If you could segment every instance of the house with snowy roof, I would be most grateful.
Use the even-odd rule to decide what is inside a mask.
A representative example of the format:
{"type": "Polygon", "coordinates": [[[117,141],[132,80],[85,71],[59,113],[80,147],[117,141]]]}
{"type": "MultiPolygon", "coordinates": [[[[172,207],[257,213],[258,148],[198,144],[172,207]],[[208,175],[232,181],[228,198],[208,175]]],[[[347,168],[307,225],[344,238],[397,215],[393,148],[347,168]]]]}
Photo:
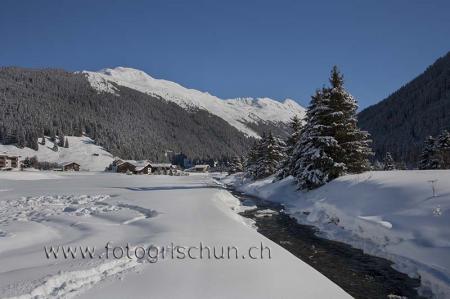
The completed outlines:
{"type": "Polygon", "coordinates": [[[19,156],[11,155],[9,155],[5,153],[6,154],[0,154],[0,169],[11,169],[18,168],[19,166],[19,156]]]}

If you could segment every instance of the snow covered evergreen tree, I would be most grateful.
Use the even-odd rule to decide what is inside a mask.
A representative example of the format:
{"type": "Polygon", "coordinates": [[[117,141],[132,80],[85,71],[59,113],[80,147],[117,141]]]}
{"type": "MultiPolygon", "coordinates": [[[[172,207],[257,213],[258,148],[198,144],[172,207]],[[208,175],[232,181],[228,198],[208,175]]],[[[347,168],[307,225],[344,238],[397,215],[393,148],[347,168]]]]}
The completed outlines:
{"type": "Polygon", "coordinates": [[[387,152],[384,158],[383,163],[383,170],[389,171],[394,170],[395,170],[395,164],[391,154],[389,153],[391,152],[387,152]]]}
{"type": "Polygon", "coordinates": [[[346,169],[345,164],[339,161],[345,153],[333,135],[334,133],[332,118],[334,112],[330,106],[330,100],[327,96],[328,90],[322,89],[313,96],[306,115],[306,124],[302,132],[300,139],[293,152],[293,161],[291,173],[296,179],[299,187],[303,189],[312,189],[318,187],[335,178],[343,174],[346,169]]]}
{"type": "Polygon", "coordinates": [[[243,159],[239,156],[234,156],[232,160],[230,165],[229,172],[230,174],[240,172],[242,172],[244,168],[243,165],[242,161],[243,159]]]}
{"type": "Polygon", "coordinates": [[[280,163],[280,167],[279,172],[277,176],[278,179],[282,179],[285,178],[291,174],[292,165],[292,155],[296,146],[300,139],[302,128],[303,127],[301,119],[296,115],[291,119],[289,126],[291,130],[291,134],[288,138],[286,142],[285,159],[280,163]]]}
{"type": "Polygon", "coordinates": [[[423,170],[428,169],[438,169],[440,165],[439,164],[439,160],[437,155],[437,151],[436,140],[431,136],[430,136],[425,140],[422,152],[420,156],[419,167],[419,169],[423,170]]]}
{"type": "Polygon", "coordinates": [[[280,139],[274,136],[270,131],[269,134],[264,134],[260,141],[258,149],[258,157],[256,163],[256,179],[264,178],[273,174],[276,172],[281,162],[285,158],[284,149],[285,143],[280,139]]]}
{"type": "Polygon", "coordinates": [[[68,138],[65,138],[64,148],[69,148],[69,145],[68,138]]]}
{"type": "Polygon", "coordinates": [[[369,133],[365,131],[361,131],[358,127],[356,113],[358,106],[356,100],[345,90],[343,76],[335,65],[331,72],[330,80],[331,88],[327,90],[326,95],[329,99],[329,107],[332,111],[329,115],[330,121],[333,124],[331,128],[332,134],[344,152],[342,161],[346,166],[348,173],[360,173],[370,169],[369,157],[373,155],[372,151],[370,147],[371,142],[369,133]]]}
{"type": "Polygon", "coordinates": [[[437,149],[439,153],[440,167],[442,169],[450,169],[450,133],[446,130],[445,130],[441,132],[442,133],[438,136],[437,143],[437,149]]]}
{"type": "Polygon", "coordinates": [[[65,137],[63,133],[61,132],[58,136],[58,146],[63,147],[64,147],[65,141],[65,137]]]}
{"type": "Polygon", "coordinates": [[[248,152],[244,166],[245,176],[251,178],[255,178],[256,176],[256,163],[257,163],[260,151],[259,148],[260,145],[260,141],[255,141],[255,142],[248,152]]]}
{"type": "Polygon", "coordinates": [[[330,81],[331,87],[316,92],[307,111],[306,124],[300,139],[295,148],[290,171],[296,178],[300,188],[311,189],[318,187],[346,172],[359,173],[370,169],[369,157],[373,154],[370,148],[371,141],[368,133],[359,129],[357,125],[356,112],[358,107],[355,99],[345,90],[343,76],[335,66],[331,72],[330,81]]]}

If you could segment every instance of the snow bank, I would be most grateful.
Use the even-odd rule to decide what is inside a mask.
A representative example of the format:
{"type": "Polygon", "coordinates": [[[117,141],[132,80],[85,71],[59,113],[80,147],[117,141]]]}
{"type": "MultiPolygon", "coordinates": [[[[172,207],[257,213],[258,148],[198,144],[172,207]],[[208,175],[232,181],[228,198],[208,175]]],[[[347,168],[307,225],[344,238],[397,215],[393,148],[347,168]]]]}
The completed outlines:
{"type": "Polygon", "coordinates": [[[52,162],[61,164],[71,162],[75,162],[81,165],[80,166],[81,170],[94,171],[104,171],[107,166],[113,161],[113,155],[108,152],[101,147],[95,144],[93,140],[85,136],[81,137],[69,136],[65,136],[68,140],[69,146],[68,148],[58,147],[58,151],[53,151],[54,142],[53,144],[47,137],[45,145],[40,144],[41,140],[39,138],[39,147],[37,151],[29,148],[19,148],[13,145],[4,145],[0,144],[0,153],[6,153],[12,155],[18,155],[22,161],[24,158],[36,156],[40,162],[52,162]]]}
{"type": "Polygon", "coordinates": [[[449,298],[450,291],[450,170],[435,170],[433,171],[386,171],[368,172],[358,175],[349,175],[339,178],[320,188],[309,192],[297,191],[292,178],[272,183],[273,178],[252,182],[244,180],[241,174],[228,177],[223,181],[238,186],[239,190],[262,198],[283,203],[286,208],[286,212],[296,217],[299,222],[312,224],[320,228],[326,237],[345,242],[362,249],[366,252],[393,260],[397,269],[413,276],[421,275],[424,291],[431,288],[438,298],[449,298]],[[437,196],[433,197],[432,184],[435,186],[437,196]]]}

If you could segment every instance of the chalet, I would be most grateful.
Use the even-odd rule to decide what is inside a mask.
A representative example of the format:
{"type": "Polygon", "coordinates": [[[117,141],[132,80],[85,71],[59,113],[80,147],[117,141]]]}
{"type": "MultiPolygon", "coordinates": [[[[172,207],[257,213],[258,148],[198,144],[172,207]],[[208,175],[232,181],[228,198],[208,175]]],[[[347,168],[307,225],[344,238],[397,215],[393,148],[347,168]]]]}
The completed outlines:
{"type": "Polygon", "coordinates": [[[192,170],[195,172],[208,172],[210,168],[210,165],[204,164],[206,165],[195,165],[192,170]]]}
{"type": "Polygon", "coordinates": [[[135,165],[131,162],[133,161],[122,161],[122,162],[116,165],[115,168],[116,172],[121,173],[134,172],[135,168],[135,165]]]}
{"type": "Polygon", "coordinates": [[[4,154],[0,154],[0,169],[11,169],[18,168],[19,166],[19,156],[16,156],[4,154]]]}
{"type": "Polygon", "coordinates": [[[116,172],[123,173],[132,172],[130,173],[137,174],[147,174],[151,172],[150,167],[150,163],[147,161],[143,161],[125,160],[115,166],[116,172]]]}
{"type": "Polygon", "coordinates": [[[79,171],[80,169],[80,165],[78,163],[74,162],[69,162],[62,165],[62,170],[65,171],[79,171]]]}

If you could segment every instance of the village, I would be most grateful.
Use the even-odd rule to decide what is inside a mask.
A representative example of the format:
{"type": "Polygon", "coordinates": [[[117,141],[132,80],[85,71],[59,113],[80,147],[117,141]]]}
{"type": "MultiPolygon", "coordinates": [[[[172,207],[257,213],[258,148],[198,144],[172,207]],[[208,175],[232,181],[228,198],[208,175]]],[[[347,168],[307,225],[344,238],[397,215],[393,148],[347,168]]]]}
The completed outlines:
{"type": "MultiPolygon", "coordinates": [[[[149,175],[187,175],[191,172],[202,173],[207,173],[210,169],[210,165],[206,164],[201,164],[195,165],[189,168],[183,169],[178,165],[175,165],[171,163],[157,163],[146,160],[124,160],[116,157],[113,161],[104,171],[108,172],[140,175],[144,174],[149,175]]],[[[0,153],[0,171],[23,171],[28,168],[33,168],[31,162],[33,160],[27,157],[21,161],[21,156],[12,155],[5,153],[0,153]]],[[[87,171],[83,169],[79,163],[72,161],[68,161],[63,163],[49,163],[50,167],[44,170],[61,171],[87,171]]]]}

